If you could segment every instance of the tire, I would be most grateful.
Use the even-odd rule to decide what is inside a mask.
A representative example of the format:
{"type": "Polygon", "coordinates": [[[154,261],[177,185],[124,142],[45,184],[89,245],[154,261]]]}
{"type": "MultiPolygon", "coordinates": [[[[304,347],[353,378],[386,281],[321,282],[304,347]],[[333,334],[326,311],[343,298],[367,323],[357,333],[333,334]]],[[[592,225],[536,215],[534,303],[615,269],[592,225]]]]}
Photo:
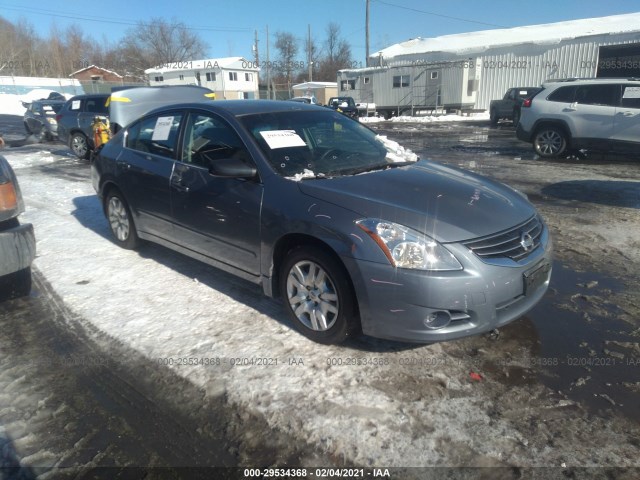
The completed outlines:
{"type": "Polygon", "coordinates": [[[0,278],[0,291],[3,291],[0,295],[0,300],[5,300],[28,296],[31,291],[32,284],[31,267],[26,268],[0,278]]]}
{"type": "Polygon", "coordinates": [[[112,190],[107,196],[105,202],[105,211],[109,225],[111,231],[115,241],[121,248],[132,250],[136,248],[139,244],[139,239],[131,213],[129,208],[121,193],[117,190],[112,190]]]}
{"type": "Polygon", "coordinates": [[[25,130],[28,135],[32,134],[32,132],[29,127],[27,123],[25,122],[23,122],[25,130]]]}
{"type": "Polygon", "coordinates": [[[544,126],[536,131],[533,142],[534,151],[540,156],[544,158],[551,158],[559,156],[566,151],[568,142],[565,132],[561,129],[555,126],[544,126]]]}
{"type": "Polygon", "coordinates": [[[491,109],[493,110],[490,110],[490,124],[493,126],[497,125],[498,123],[499,118],[495,109],[491,109]]]}
{"type": "Polygon", "coordinates": [[[90,154],[90,150],[87,138],[83,133],[77,132],[70,137],[69,146],[76,156],[80,159],[84,160],[88,159],[90,154]]]}
{"type": "Polygon", "coordinates": [[[280,292],[287,311],[292,320],[295,329],[313,341],[323,344],[339,344],[354,332],[359,324],[354,294],[348,279],[348,274],[340,263],[330,255],[316,247],[304,246],[296,248],[289,253],[282,265],[280,273],[280,292]]]}
{"type": "Polygon", "coordinates": [[[517,127],[518,124],[520,119],[520,112],[519,110],[515,110],[513,111],[512,120],[514,127],[517,127]]]}

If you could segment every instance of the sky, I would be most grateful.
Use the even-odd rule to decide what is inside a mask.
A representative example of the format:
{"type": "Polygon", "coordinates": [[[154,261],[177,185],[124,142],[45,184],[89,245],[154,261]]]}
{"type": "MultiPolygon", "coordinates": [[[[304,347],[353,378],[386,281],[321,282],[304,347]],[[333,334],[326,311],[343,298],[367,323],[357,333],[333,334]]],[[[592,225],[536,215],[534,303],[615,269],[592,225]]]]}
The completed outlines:
{"type": "MultiPolygon", "coordinates": [[[[274,58],[275,32],[290,32],[300,40],[299,61],[305,62],[303,44],[306,40],[310,26],[312,39],[318,44],[324,43],[326,27],[331,22],[339,23],[342,37],[352,46],[354,67],[365,60],[365,23],[366,0],[270,0],[237,0],[233,2],[217,0],[146,1],[116,0],[94,3],[83,0],[51,0],[41,3],[12,0],[0,0],[0,15],[12,22],[26,18],[42,36],[47,36],[53,24],[62,29],[73,23],[80,25],[85,33],[97,40],[115,43],[140,21],[148,22],[157,17],[179,20],[198,33],[208,47],[207,58],[238,56],[253,59],[252,47],[257,33],[260,61],[266,61],[267,27],[269,32],[271,58],[274,58]]],[[[539,0],[532,2],[513,0],[370,0],[370,53],[418,36],[423,38],[497,28],[505,28],[627,13],[640,12],[640,0],[539,0]]]]}

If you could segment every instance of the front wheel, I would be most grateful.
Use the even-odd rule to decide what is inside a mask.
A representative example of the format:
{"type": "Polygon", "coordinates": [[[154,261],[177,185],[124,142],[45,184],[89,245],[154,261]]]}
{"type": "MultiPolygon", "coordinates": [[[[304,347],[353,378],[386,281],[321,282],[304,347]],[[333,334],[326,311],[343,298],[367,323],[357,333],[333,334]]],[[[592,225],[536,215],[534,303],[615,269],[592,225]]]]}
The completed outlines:
{"type": "Polygon", "coordinates": [[[553,126],[547,126],[538,130],[535,135],[533,145],[535,152],[542,157],[547,158],[556,157],[562,154],[567,149],[567,139],[565,133],[560,128],[553,126]]]}
{"type": "Polygon", "coordinates": [[[108,222],[116,243],[123,248],[128,249],[134,249],[139,245],[139,240],[133,220],[128,206],[121,193],[116,190],[112,190],[108,195],[105,202],[105,209],[108,222]]]}
{"type": "Polygon", "coordinates": [[[85,160],[89,158],[90,150],[87,138],[84,134],[77,132],[71,136],[70,143],[70,148],[78,158],[85,160]]]}
{"type": "Polygon", "coordinates": [[[499,118],[495,109],[491,109],[490,112],[490,124],[493,126],[497,125],[498,123],[499,118]]]}
{"type": "Polygon", "coordinates": [[[343,341],[354,332],[358,324],[355,297],[348,279],[348,275],[343,266],[329,254],[315,247],[298,247],[290,252],[282,266],[280,274],[280,291],[287,311],[293,322],[294,328],[313,341],[324,344],[335,344],[343,341]]]}

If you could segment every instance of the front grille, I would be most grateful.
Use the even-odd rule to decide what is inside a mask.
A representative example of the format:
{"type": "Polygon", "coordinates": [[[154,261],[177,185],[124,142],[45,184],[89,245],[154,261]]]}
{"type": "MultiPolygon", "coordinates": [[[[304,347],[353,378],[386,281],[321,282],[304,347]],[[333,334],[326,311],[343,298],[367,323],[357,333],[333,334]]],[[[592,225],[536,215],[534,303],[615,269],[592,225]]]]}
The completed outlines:
{"type": "Polygon", "coordinates": [[[503,232],[462,243],[466,246],[475,254],[483,259],[509,258],[515,261],[518,261],[526,257],[540,246],[541,238],[544,226],[541,220],[538,216],[534,216],[526,222],[503,232]],[[530,235],[531,246],[527,248],[523,245],[523,237],[528,241],[530,235]]]}

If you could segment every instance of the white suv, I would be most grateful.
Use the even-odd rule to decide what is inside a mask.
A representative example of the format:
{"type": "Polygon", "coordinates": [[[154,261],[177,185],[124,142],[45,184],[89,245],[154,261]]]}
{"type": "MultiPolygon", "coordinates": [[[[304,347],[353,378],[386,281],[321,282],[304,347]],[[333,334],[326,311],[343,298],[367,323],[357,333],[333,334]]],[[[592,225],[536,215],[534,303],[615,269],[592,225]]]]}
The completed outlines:
{"type": "Polygon", "coordinates": [[[602,79],[574,79],[551,81],[544,84],[542,90],[522,104],[521,116],[516,133],[519,139],[533,144],[534,150],[542,157],[556,157],[571,149],[613,150],[638,153],[640,145],[640,79],[600,78],[602,79]]]}

